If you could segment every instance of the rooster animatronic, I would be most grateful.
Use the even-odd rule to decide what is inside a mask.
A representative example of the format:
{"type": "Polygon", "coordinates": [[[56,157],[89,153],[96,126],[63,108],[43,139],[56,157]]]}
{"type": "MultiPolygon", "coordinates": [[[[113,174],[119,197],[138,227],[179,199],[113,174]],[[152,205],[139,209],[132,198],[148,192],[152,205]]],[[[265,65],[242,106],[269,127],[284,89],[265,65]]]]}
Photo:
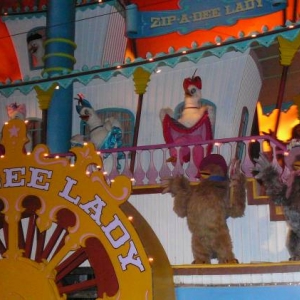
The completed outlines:
{"type": "MultiPolygon", "coordinates": [[[[210,140],[213,138],[211,124],[206,106],[201,106],[200,102],[201,98],[202,81],[199,76],[193,77],[191,78],[185,78],[183,82],[183,87],[185,96],[184,99],[184,107],[180,117],[178,120],[174,119],[174,111],[170,108],[163,108],[160,112],[160,117],[163,128],[163,133],[166,143],[196,143],[201,141],[210,140]]],[[[202,146],[195,146],[193,149],[193,159],[196,166],[199,167],[201,161],[204,156],[204,150],[202,146]]],[[[190,160],[190,151],[188,147],[181,147],[179,154],[181,164],[190,160]]],[[[177,158],[177,149],[170,149],[170,157],[169,161],[176,162],[177,158]]],[[[211,153],[211,146],[207,146],[207,154],[211,153]]]]}
{"type": "MultiPolygon", "coordinates": [[[[89,130],[89,140],[95,145],[96,149],[109,149],[122,146],[122,129],[121,125],[119,121],[112,117],[107,119],[103,122],[99,117],[96,112],[88,101],[84,97],[82,94],[79,94],[78,103],[76,109],[81,119],[85,121],[88,126],[89,130]]],[[[72,145],[82,145],[86,141],[86,137],[79,134],[72,137],[71,141],[72,145]]]]}
{"type": "Polygon", "coordinates": [[[289,227],[286,245],[290,255],[290,260],[295,261],[300,261],[300,146],[300,140],[292,140],[291,144],[294,146],[290,151],[288,156],[285,159],[285,164],[289,168],[290,173],[285,183],[282,181],[278,172],[274,166],[269,161],[265,155],[261,153],[258,159],[255,159],[256,163],[255,168],[252,170],[259,173],[254,177],[262,181],[266,189],[266,194],[269,195],[271,200],[277,205],[282,205],[286,221],[289,227]]]}
{"type": "Polygon", "coordinates": [[[218,154],[210,154],[201,161],[200,170],[202,177],[199,184],[191,186],[189,180],[181,176],[169,179],[163,192],[164,193],[170,192],[174,198],[174,212],[181,218],[187,217],[188,227],[192,235],[192,250],[195,264],[210,264],[212,259],[216,258],[219,263],[238,263],[233,252],[231,239],[226,220],[229,217],[235,218],[243,216],[245,208],[245,176],[240,171],[240,166],[239,162],[235,162],[231,178],[227,177],[227,165],[223,157],[218,154]]]}

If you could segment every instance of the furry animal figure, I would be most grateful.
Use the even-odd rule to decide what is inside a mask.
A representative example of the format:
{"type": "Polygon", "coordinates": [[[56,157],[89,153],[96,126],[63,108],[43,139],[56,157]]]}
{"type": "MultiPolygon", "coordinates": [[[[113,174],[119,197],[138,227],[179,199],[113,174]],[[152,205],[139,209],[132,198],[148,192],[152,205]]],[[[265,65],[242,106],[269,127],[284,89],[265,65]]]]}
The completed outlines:
{"type": "Polygon", "coordinates": [[[210,264],[212,259],[216,258],[219,263],[238,263],[233,252],[232,242],[226,220],[229,217],[237,218],[243,216],[245,208],[245,177],[240,171],[240,166],[238,162],[235,165],[233,174],[229,180],[227,174],[227,165],[223,157],[217,154],[211,154],[202,160],[200,167],[200,171],[203,178],[198,185],[192,186],[188,180],[182,176],[169,179],[163,193],[170,192],[174,198],[174,212],[181,218],[187,217],[188,227],[192,235],[191,246],[195,264],[210,264]]]}
{"type": "MultiPolygon", "coordinates": [[[[79,94],[78,103],[76,109],[78,113],[80,118],[86,122],[89,128],[90,137],[90,141],[95,145],[96,149],[108,149],[113,148],[116,146],[121,146],[122,142],[122,127],[119,121],[112,117],[107,119],[103,122],[99,117],[89,102],[84,97],[82,94],[79,94]]],[[[85,141],[85,137],[79,134],[72,137],[71,141],[72,145],[82,145],[85,141]]]]}
{"type": "Polygon", "coordinates": [[[254,177],[262,181],[266,189],[266,193],[276,205],[282,205],[286,221],[289,227],[287,236],[286,245],[289,252],[291,261],[300,261],[300,146],[292,148],[289,154],[285,159],[285,162],[291,172],[286,182],[284,182],[280,179],[280,175],[274,166],[269,161],[265,155],[261,153],[258,159],[255,158],[256,164],[253,170],[254,172],[258,172],[254,177]]]}

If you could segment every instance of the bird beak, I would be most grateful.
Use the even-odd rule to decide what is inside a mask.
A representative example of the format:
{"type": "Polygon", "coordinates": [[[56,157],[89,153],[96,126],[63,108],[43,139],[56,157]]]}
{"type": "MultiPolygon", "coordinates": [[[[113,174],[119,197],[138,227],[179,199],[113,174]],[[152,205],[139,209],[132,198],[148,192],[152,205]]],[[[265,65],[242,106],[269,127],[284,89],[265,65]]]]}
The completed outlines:
{"type": "Polygon", "coordinates": [[[81,115],[79,116],[82,120],[87,122],[89,118],[89,116],[87,115],[81,115]]]}
{"type": "Polygon", "coordinates": [[[211,174],[210,173],[209,171],[205,170],[199,172],[200,178],[205,179],[209,178],[211,174]]]}

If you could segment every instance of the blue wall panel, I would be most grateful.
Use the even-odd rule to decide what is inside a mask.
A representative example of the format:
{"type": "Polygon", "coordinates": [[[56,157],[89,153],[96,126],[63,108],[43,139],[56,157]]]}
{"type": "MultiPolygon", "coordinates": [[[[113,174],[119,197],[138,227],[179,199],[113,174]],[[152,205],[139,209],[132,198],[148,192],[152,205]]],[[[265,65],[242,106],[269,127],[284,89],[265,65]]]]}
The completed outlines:
{"type": "Polygon", "coordinates": [[[300,299],[300,286],[293,286],[286,285],[282,286],[274,286],[232,287],[176,287],[176,300],[209,300],[213,299],[224,300],[267,300],[274,299],[278,300],[295,299],[300,299]]]}

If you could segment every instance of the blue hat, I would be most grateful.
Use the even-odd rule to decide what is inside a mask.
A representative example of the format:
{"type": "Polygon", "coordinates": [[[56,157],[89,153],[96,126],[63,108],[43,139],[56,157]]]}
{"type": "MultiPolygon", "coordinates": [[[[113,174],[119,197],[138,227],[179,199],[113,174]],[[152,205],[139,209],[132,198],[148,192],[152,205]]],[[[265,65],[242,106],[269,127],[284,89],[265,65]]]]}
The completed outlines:
{"type": "Polygon", "coordinates": [[[83,95],[79,94],[78,93],[79,98],[75,98],[77,101],[78,99],[78,105],[76,105],[76,110],[79,115],[81,110],[81,109],[85,107],[92,108],[92,106],[89,101],[83,98],[83,95]]]}

